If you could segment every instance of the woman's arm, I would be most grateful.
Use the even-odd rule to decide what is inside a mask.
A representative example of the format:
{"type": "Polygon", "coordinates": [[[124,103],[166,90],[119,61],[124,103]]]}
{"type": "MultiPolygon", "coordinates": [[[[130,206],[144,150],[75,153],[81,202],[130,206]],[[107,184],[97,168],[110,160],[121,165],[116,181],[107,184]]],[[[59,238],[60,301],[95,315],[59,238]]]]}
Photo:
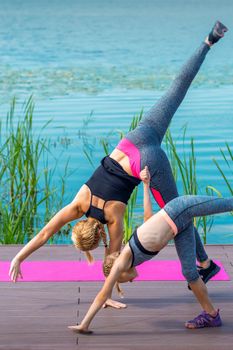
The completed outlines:
{"type": "Polygon", "coordinates": [[[48,240],[51,237],[63,226],[67,223],[80,217],[83,215],[81,208],[78,201],[76,201],[71,203],[59,211],[47,224],[36,236],[27,243],[13,259],[10,266],[9,275],[12,281],[16,283],[18,276],[22,276],[20,268],[20,263],[36,250],[45,244],[48,240]]]}
{"type": "Polygon", "coordinates": [[[119,203],[115,203],[110,205],[108,209],[107,205],[105,211],[105,216],[107,221],[107,225],[109,237],[109,254],[122,251],[121,250],[121,248],[123,239],[124,225],[123,226],[124,214],[126,206],[126,205],[122,203],[119,206],[119,203]]]}
{"type": "Polygon", "coordinates": [[[140,177],[143,182],[143,187],[144,195],[143,199],[144,211],[144,222],[148,220],[153,214],[152,205],[150,197],[150,175],[147,165],[140,173],[140,177]]]}

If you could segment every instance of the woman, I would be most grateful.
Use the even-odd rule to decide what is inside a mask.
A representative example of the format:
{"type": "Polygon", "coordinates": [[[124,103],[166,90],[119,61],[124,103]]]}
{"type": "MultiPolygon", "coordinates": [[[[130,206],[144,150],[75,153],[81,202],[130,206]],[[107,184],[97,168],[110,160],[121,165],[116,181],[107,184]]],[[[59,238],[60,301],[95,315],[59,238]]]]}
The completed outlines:
{"type": "MultiPolygon", "coordinates": [[[[150,186],[153,194],[158,203],[162,207],[169,201],[178,196],[177,190],[168,159],[161,147],[161,142],[172,117],[183,99],[191,83],[198,71],[210,47],[223,37],[227,29],[223,24],[217,21],[205,41],[184,66],[168,91],[147,114],[136,129],[127,134],[126,138],[122,140],[110,155],[101,161],[101,165],[81,188],[72,202],[56,214],[49,222],[13,259],[10,269],[10,276],[14,282],[20,274],[20,265],[23,260],[40,247],[65,224],[86,215],[88,219],[79,222],[75,228],[76,235],[75,246],[86,252],[88,259],[92,259],[89,250],[96,248],[100,236],[103,232],[103,225],[107,224],[110,240],[108,249],[109,253],[120,252],[123,236],[123,218],[127,202],[133,190],[140,182],[140,172],[147,164],[152,175],[150,186]]],[[[196,229],[194,237],[185,233],[194,229],[191,222],[183,234],[175,238],[175,244],[182,266],[182,271],[189,284],[196,281],[199,276],[196,266],[196,254],[202,268],[203,281],[207,282],[209,278],[218,272],[219,267],[209,260],[196,229]],[[192,247],[192,259],[186,252],[186,246],[192,247]]],[[[108,300],[107,304],[116,307],[125,306],[108,300]]]]}
{"type": "MultiPolygon", "coordinates": [[[[111,270],[101,290],[96,297],[80,325],[68,327],[77,333],[91,333],[89,326],[93,318],[107,299],[111,297],[113,288],[116,282],[125,282],[133,279],[134,273],[134,267],[150,259],[159,253],[168,243],[171,239],[182,234],[184,230],[190,223],[194,217],[209,215],[231,211],[233,211],[233,198],[222,198],[206,196],[187,196],[177,197],[165,205],[164,209],[160,210],[157,214],[152,215],[152,210],[149,193],[149,174],[145,168],[142,178],[144,182],[144,209],[145,207],[144,217],[147,221],[134,232],[131,238],[122,251],[118,258],[114,253],[108,257],[112,264],[111,270]]],[[[198,300],[204,311],[194,319],[185,323],[186,328],[191,328],[218,327],[222,325],[219,310],[216,310],[209,299],[206,287],[203,283],[204,289],[201,295],[195,293],[198,300]]],[[[192,234],[189,230],[185,234],[192,234]]]]}

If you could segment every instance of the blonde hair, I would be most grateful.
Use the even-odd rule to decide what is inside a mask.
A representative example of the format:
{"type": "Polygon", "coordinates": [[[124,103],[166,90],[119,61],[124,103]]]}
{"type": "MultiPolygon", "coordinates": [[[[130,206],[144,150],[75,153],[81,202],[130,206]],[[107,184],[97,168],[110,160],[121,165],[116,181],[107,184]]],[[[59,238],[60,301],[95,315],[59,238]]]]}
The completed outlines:
{"type": "MultiPolygon", "coordinates": [[[[108,255],[109,253],[107,241],[107,237],[104,229],[104,225],[98,220],[90,217],[90,218],[80,221],[73,226],[72,234],[71,238],[76,248],[80,249],[80,250],[85,252],[86,257],[89,263],[92,263],[94,260],[92,255],[89,251],[98,247],[101,239],[103,241],[105,248],[105,256],[103,264],[103,272],[105,277],[108,276],[114,263],[118,256],[119,256],[120,252],[116,252],[112,254],[108,255]]],[[[117,281],[115,285],[117,290],[117,291],[122,298],[123,296],[123,292],[117,281]]]]}
{"type": "MultiPolygon", "coordinates": [[[[107,278],[110,273],[113,266],[117,258],[119,257],[120,253],[121,252],[115,252],[107,256],[105,253],[105,256],[102,268],[103,268],[103,272],[105,277],[107,278]]],[[[116,282],[115,286],[120,297],[123,297],[124,295],[123,291],[118,282],[116,282]]]]}
{"type": "Polygon", "coordinates": [[[116,260],[120,254],[120,252],[115,252],[113,253],[105,256],[103,264],[103,272],[105,277],[109,277],[107,276],[109,275],[112,268],[116,260]]]}
{"type": "Polygon", "coordinates": [[[105,255],[108,255],[108,250],[107,239],[103,224],[98,220],[93,218],[89,218],[84,220],[80,221],[73,227],[72,234],[71,238],[76,248],[81,249],[79,250],[84,251],[86,256],[89,263],[92,263],[94,259],[92,255],[89,251],[94,249],[98,247],[101,239],[102,239],[105,247],[105,255]]]}

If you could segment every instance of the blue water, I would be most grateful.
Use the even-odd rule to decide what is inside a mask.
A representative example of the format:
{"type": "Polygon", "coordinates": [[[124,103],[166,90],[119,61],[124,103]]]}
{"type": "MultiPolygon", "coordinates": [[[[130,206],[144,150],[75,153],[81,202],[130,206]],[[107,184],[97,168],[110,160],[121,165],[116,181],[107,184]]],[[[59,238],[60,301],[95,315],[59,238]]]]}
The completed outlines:
{"type": "MultiPolygon", "coordinates": [[[[0,118],[4,121],[11,97],[16,96],[20,105],[23,100],[33,93],[35,104],[35,122],[34,127],[36,132],[49,118],[54,119],[43,135],[52,138],[52,151],[59,156],[62,150],[59,167],[63,169],[66,159],[70,157],[70,171],[75,171],[67,183],[66,199],[67,203],[72,199],[79,188],[91,173],[92,169],[84,155],[80,132],[86,131],[87,139],[93,150],[94,163],[97,165],[103,154],[99,141],[100,137],[106,136],[114,130],[127,130],[133,115],[142,109],[147,110],[162,95],[186,58],[206,35],[216,19],[221,19],[231,29],[224,39],[212,49],[184,102],[176,114],[171,127],[173,135],[177,141],[179,152],[182,152],[181,130],[184,124],[188,123],[187,135],[194,137],[197,156],[197,167],[200,193],[204,193],[206,185],[213,185],[225,195],[229,194],[225,184],[212,160],[214,158],[218,160],[232,182],[233,178],[222,160],[219,149],[225,147],[225,140],[232,146],[233,116],[233,30],[231,26],[233,15],[233,4],[231,0],[215,1],[217,0],[193,1],[120,0],[112,1],[96,0],[74,1],[33,1],[1,0],[0,13],[0,45],[1,49],[0,72],[0,118]],[[84,126],[84,120],[93,113],[87,129],[84,126]],[[61,146],[66,142],[70,143],[68,147],[61,146]]],[[[232,217],[228,215],[217,216],[208,239],[208,243],[233,243],[232,217]]],[[[116,133],[111,133],[110,140],[113,147],[117,141],[116,133]]],[[[179,182],[179,189],[182,194],[182,188],[179,182]]],[[[142,199],[140,191],[139,204],[142,199]]],[[[139,207],[136,212],[142,212],[139,207]]]]}

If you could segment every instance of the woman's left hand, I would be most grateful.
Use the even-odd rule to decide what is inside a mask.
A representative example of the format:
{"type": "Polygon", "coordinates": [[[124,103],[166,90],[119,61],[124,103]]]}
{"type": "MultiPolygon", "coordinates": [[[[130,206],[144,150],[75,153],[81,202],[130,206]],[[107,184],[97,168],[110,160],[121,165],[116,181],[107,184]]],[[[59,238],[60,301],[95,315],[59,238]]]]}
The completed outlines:
{"type": "Polygon", "coordinates": [[[112,307],[112,308],[121,309],[126,308],[127,306],[126,304],[118,302],[119,301],[115,301],[111,299],[107,299],[107,300],[103,306],[103,308],[112,307]]]}

